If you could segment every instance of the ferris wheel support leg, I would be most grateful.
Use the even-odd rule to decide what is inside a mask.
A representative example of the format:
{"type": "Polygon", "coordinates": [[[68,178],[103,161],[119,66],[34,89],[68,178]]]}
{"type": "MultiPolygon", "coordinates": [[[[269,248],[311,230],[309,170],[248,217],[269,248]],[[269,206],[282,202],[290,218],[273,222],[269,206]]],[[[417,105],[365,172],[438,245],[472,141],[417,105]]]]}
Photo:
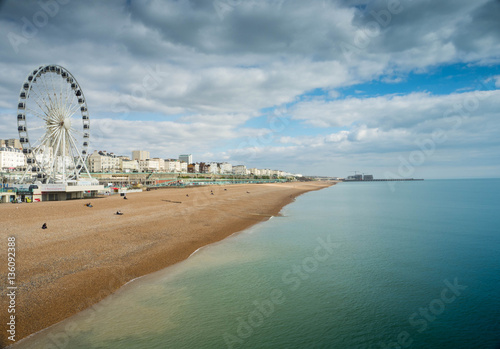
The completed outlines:
{"type": "Polygon", "coordinates": [[[28,165],[24,173],[19,182],[22,183],[24,183],[24,180],[28,173],[29,171],[30,173],[30,168],[28,165]]]}
{"type": "Polygon", "coordinates": [[[62,178],[63,182],[66,182],[66,140],[66,133],[63,129],[62,134],[62,178]]]}

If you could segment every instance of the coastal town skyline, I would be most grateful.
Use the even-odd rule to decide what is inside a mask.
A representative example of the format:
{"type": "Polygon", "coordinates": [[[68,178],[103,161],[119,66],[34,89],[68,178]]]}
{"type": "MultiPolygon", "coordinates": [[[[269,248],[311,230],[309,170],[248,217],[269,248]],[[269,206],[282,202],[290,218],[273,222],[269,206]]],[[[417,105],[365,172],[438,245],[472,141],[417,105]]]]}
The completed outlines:
{"type": "MultiPolygon", "coordinates": [[[[226,174],[277,177],[302,177],[302,174],[288,172],[281,169],[272,168],[266,168],[248,167],[244,164],[235,164],[225,161],[194,161],[192,154],[181,154],[176,157],[167,157],[169,156],[155,157],[151,156],[149,150],[133,150],[130,156],[122,154],[117,154],[103,150],[95,150],[86,158],[86,164],[91,173],[111,173],[158,172],[175,173],[226,174]]],[[[27,165],[27,159],[23,153],[23,148],[19,140],[15,138],[11,139],[0,139],[0,173],[7,176],[17,174],[18,176],[26,171],[27,165]]],[[[53,149],[49,147],[50,149],[49,153],[52,154],[53,149]]]]}
{"type": "Polygon", "coordinates": [[[307,4],[296,1],[209,1],[149,2],[147,7],[133,2],[91,2],[85,5],[70,1],[3,2],[0,11],[1,40],[0,131],[2,138],[17,138],[15,115],[19,88],[29,72],[41,64],[62,64],[75,74],[86,94],[92,127],[91,150],[105,149],[127,153],[135,149],[150,149],[153,157],[190,151],[198,159],[244,163],[249,167],[283,168],[293,173],[334,176],[346,176],[356,170],[372,173],[377,177],[457,178],[498,176],[500,148],[496,135],[500,130],[498,114],[500,103],[500,45],[498,25],[498,3],[494,1],[428,3],[407,1],[318,1],[307,4]],[[109,29],[105,35],[94,26],[97,21],[109,29]]]}

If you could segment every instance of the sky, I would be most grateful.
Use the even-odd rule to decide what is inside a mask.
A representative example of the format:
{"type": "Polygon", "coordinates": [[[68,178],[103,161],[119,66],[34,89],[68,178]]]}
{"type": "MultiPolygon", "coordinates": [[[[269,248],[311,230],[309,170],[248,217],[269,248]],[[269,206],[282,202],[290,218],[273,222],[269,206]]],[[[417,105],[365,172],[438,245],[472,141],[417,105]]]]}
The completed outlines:
{"type": "Polygon", "coordinates": [[[194,161],[215,161],[312,175],[345,177],[356,173],[373,174],[375,178],[488,178],[500,176],[500,0],[229,0],[97,1],[56,0],[22,1],[0,1],[0,139],[17,138],[16,112],[20,88],[31,71],[44,64],[58,64],[69,70],[78,81],[86,96],[91,122],[91,148],[130,156],[132,150],[149,150],[152,157],[177,158],[179,154],[192,153],[194,161]]]}

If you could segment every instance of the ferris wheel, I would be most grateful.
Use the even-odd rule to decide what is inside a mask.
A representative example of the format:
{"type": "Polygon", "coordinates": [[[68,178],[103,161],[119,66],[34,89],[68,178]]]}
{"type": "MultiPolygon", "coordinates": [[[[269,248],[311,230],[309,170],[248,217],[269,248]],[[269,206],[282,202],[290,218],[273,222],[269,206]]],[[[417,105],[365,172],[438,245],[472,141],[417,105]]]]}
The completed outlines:
{"type": "Polygon", "coordinates": [[[19,138],[26,158],[27,168],[21,182],[66,183],[79,180],[82,176],[91,178],[86,163],[90,134],[90,121],[86,101],[81,87],[71,73],[66,69],[57,65],[44,65],[34,70],[28,75],[21,88],[19,96],[17,119],[19,138]]]}

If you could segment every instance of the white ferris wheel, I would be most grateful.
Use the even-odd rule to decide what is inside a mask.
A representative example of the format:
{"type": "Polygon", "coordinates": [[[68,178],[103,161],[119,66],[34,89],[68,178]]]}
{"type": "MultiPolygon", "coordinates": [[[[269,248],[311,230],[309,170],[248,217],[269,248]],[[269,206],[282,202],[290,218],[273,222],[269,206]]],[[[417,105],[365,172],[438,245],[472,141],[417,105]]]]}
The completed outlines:
{"type": "Polygon", "coordinates": [[[20,90],[18,107],[17,120],[19,138],[26,158],[27,168],[21,182],[30,183],[37,181],[44,183],[66,183],[79,180],[83,177],[90,180],[91,176],[86,165],[90,135],[90,121],[86,101],[81,87],[71,73],[66,69],[58,65],[43,65],[32,71],[26,78],[20,90]]]}

